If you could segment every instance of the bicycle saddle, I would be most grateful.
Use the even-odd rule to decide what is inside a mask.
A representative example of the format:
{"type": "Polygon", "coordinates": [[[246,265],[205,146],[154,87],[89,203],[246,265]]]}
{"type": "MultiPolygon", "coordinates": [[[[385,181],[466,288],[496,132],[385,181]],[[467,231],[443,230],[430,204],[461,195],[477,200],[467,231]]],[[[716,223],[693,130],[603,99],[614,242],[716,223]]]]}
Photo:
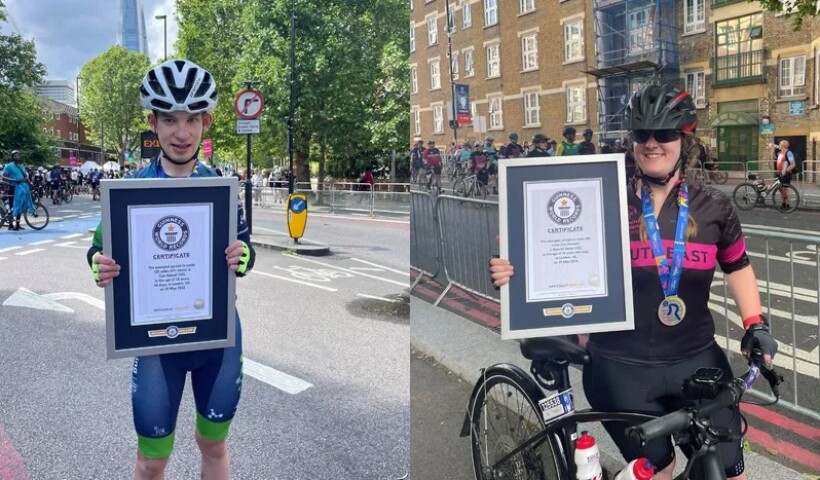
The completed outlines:
{"type": "Polygon", "coordinates": [[[532,360],[568,360],[571,364],[584,365],[589,364],[590,356],[586,348],[579,344],[577,335],[570,335],[566,336],[542,337],[523,339],[519,342],[522,355],[526,358],[532,360]]]}

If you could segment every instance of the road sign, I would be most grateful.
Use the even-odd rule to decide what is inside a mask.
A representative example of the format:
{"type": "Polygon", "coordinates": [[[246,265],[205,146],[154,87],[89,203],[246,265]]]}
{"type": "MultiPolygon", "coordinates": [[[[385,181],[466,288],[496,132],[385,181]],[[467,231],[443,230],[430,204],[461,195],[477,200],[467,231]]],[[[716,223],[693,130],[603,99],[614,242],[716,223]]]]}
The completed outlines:
{"type": "Polygon", "coordinates": [[[762,135],[774,135],[775,131],[775,124],[770,123],[768,124],[760,124],[759,127],[759,134],[762,135]]]}
{"type": "Polygon", "coordinates": [[[294,193],[289,196],[287,208],[287,216],[286,220],[290,236],[296,241],[303,236],[306,224],[308,208],[307,207],[307,196],[303,193],[294,193]]]}
{"type": "Polygon", "coordinates": [[[237,116],[247,120],[256,119],[261,115],[264,104],[264,101],[261,93],[255,90],[248,89],[239,93],[234,101],[234,105],[237,116]]]}
{"type": "Polygon", "coordinates": [[[256,120],[237,120],[237,134],[260,134],[260,122],[257,118],[256,120]]]}

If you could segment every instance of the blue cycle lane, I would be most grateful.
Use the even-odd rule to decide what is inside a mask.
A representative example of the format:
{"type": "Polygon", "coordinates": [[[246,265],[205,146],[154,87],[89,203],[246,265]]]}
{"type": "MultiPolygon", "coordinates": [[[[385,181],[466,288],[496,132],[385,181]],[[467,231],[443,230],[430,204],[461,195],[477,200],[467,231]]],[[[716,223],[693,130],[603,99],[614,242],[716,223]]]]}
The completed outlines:
{"type": "Polygon", "coordinates": [[[56,221],[50,222],[43,230],[37,231],[30,228],[22,222],[26,229],[22,231],[11,231],[6,228],[0,229],[0,256],[3,256],[3,250],[10,247],[20,246],[48,240],[56,240],[68,235],[83,233],[88,233],[90,229],[95,229],[102,216],[98,213],[86,218],[77,218],[68,220],[56,221]]]}

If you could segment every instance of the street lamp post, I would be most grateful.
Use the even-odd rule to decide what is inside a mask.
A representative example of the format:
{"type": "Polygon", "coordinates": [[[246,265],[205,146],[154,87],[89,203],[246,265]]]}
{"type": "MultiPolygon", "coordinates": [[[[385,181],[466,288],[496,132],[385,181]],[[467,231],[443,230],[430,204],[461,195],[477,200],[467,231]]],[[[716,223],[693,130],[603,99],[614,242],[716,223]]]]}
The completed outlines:
{"type": "Polygon", "coordinates": [[[79,87],[79,81],[82,77],[78,76],[76,78],[76,87],[75,94],[77,106],[77,129],[76,127],[77,133],[77,162],[80,163],[80,151],[81,147],[80,138],[80,110],[79,87]]]}
{"type": "Polygon", "coordinates": [[[159,20],[163,20],[164,28],[164,55],[163,60],[166,61],[168,57],[167,50],[167,15],[157,15],[155,18],[159,20]]]}

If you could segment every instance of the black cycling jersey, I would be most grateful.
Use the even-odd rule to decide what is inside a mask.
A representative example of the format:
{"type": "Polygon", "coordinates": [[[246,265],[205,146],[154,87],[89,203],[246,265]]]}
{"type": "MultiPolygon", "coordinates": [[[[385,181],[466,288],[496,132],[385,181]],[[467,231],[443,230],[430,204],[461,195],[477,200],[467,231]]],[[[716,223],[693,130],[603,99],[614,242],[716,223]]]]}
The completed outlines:
{"type": "MultiPolygon", "coordinates": [[[[715,325],[708,305],[708,301],[716,263],[727,274],[745,268],[749,263],[739,220],[730,200],[721,192],[710,187],[689,186],[689,214],[698,227],[694,238],[686,241],[684,262],[678,295],[687,305],[684,320],[674,327],[663,325],[658,318],[658,308],[664,297],[657,268],[649,241],[640,239],[640,225],[643,220],[641,199],[633,184],[628,193],[628,207],[635,330],[591,334],[588,347],[599,355],[632,365],[669,365],[706,350],[714,343],[715,325]]],[[[672,257],[678,209],[677,202],[679,184],[669,194],[657,217],[660,232],[669,262],[672,257]]]]}

